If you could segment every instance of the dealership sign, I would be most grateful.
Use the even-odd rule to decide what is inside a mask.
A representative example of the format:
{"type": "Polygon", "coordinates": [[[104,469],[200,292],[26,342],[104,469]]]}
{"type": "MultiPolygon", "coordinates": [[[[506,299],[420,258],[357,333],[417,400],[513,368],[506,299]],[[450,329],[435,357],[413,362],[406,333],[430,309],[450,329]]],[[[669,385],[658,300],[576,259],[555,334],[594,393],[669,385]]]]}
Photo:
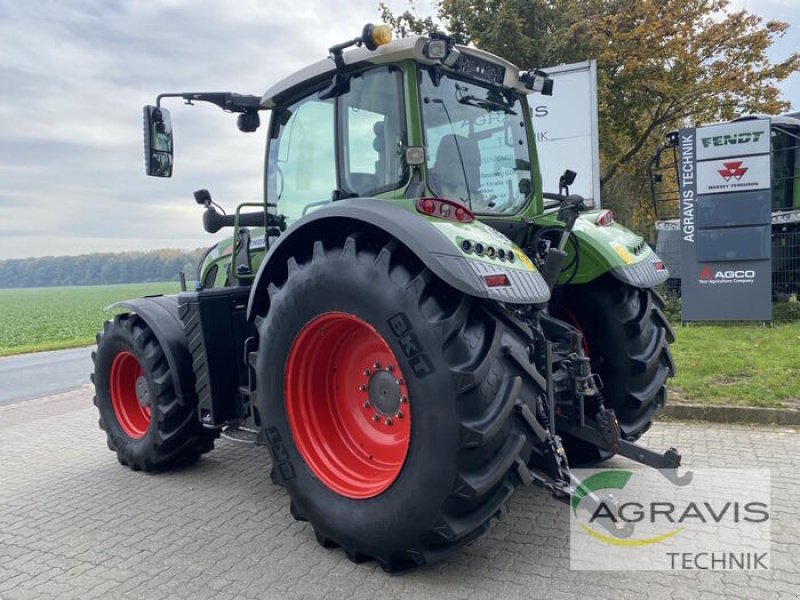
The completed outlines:
{"type": "Polygon", "coordinates": [[[770,154],[770,119],[753,119],[697,128],[698,141],[697,150],[697,160],[706,160],[714,158],[725,158],[737,156],[765,154],[770,154]]]}
{"type": "Polygon", "coordinates": [[[704,194],[743,191],[750,191],[770,188],[770,154],[765,155],[723,158],[697,162],[697,194],[704,194]]]}
{"type": "Polygon", "coordinates": [[[771,199],[770,119],[750,119],[731,123],[704,127],[681,129],[680,134],[680,219],[677,225],[681,234],[682,320],[687,321],[730,320],[771,320],[771,230],[770,225],[771,199]]]}

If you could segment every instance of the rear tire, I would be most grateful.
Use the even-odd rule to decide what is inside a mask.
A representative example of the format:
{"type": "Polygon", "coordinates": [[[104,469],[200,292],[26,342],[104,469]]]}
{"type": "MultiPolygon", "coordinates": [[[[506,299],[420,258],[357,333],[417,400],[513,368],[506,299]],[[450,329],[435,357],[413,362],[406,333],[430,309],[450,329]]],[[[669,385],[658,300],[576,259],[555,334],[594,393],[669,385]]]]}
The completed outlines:
{"type": "MultiPolygon", "coordinates": [[[[608,276],[589,284],[569,286],[557,290],[551,305],[553,313],[560,318],[577,326],[584,334],[592,369],[602,379],[604,406],[615,410],[624,439],[634,441],[649,429],[656,413],[666,402],[666,380],[674,374],[674,366],[668,346],[674,341],[674,334],[662,311],[665,302],[654,291],[627,285],[608,276]]],[[[594,462],[608,457],[592,445],[564,435],[564,444],[571,464],[594,462]]]]}
{"type": "Polygon", "coordinates": [[[96,368],[91,377],[96,392],[94,403],[100,414],[99,425],[107,434],[108,447],[116,452],[120,463],[136,471],[157,471],[194,462],[200,455],[213,449],[217,432],[203,428],[198,419],[197,399],[181,399],[176,396],[173,377],[165,355],[153,332],[136,314],[121,314],[105,322],[103,332],[97,336],[98,350],[92,355],[96,368]]]}
{"type": "Polygon", "coordinates": [[[476,539],[488,530],[490,520],[505,511],[505,504],[520,483],[519,469],[524,468],[531,452],[524,420],[515,404],[536,401],[544,392],[528,359],[529,334],[484,302],[467,297],[444,285],[398,243],[355,235],[326,248],[318,240],[302,262],[289,258],[286,281],[279,287],[271,284],[268,313],[256,320],[260,342],[256,360],[258,412],[273,459],[274,479],[289,490],[292,516],[311,523],[319,543],[325,547],[341,546],[353,562],[374,559],[388,572],[429,563],[476,539]],[[380,361],[395,360],[394,372],[402,374],[403,385],[386,380],[387,398],[407,397],[407,403],[374,406],[385,401],[372,395],[375,372],[359,363],[370,357],[348,347],[347,336],[362,335],[388,350],[380,361]],[[396,428],[399,445],[383,456],[384,476],[369,477],[379,453],[362,453],[363,469],[352,450],[380,439],[359,436],[374,425],[393,430],[382,421],[400,405],[405,429],[396,428]],[[341,439],[355,440],[348,451],[330,451],[341,439]],[[320,467],[321,451],[309,450],[315,439],[328,455],[325,467],[320,467]],[[335,349],[309,341],[329,334],[335,349]],[[350,472],[354,487],[340,482],[350,472]],[[297,411],[314,414],[298,420],[297,411]],[[375,485],[357,485],[357,480],[372,481],[375,485]],[[336,412],[363,418],[338,417],[336,412]],[[370,421],[374,411],[380,420],[370,421]]]}

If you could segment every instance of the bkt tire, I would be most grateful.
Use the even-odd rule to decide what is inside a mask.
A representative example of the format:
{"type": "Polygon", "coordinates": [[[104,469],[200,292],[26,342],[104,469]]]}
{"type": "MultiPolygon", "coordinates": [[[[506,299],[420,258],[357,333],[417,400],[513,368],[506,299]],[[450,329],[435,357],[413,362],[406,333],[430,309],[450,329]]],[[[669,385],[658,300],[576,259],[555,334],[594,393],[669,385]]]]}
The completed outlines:
{"type": "Polygon", "coordinates": [[[538,399],[544,390],[518,360],[528,361],[528,335],[485,303],[462,295],[433,277],[408,251],[391,240],[354,235],[336,244],[317,241],[298,258],[289,258],[286,281],[272,286],[265,316],[256,319],[260,342],[255,362],[258,413],[273,459],[273,480],[287,488],[294,518],[310,521],[319,542],[326,547],[341,546],[352,561],[375,559],[388,572],[421,565],[442,557],[486,532],[491,519],[500,514],[521,480],[519,475],[531,453],[519,404],[538,399]]]}
{"type": "Polygon", "coordinates": [[[184,401],[176,397],[173,378],[163,351],[151,329],[135,314],[122,314],[105,323],[103,332],[97,336],[98,347],[93,356],[95,370],[91,378],[95,386],[94,403],[100,414],[99,425],[106,433],[109,448],[117,453],[119,462],[136,471],[164,470],[177,465],[193,462],[202,454],[213,449],[216,432],[204,429],[198,419],[196,399],[184,401]]]}

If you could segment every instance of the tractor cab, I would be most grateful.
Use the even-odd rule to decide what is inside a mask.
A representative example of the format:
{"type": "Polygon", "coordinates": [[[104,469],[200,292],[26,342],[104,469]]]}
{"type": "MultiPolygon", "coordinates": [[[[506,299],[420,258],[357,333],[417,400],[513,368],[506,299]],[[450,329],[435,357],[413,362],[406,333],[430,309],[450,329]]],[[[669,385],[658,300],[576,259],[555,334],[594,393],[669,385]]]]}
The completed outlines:
{"type": "Polygon", "coordinates": [[[417,198],[428,195],[457,202],[476,214],[515,214],[533,193],[532,147],[528,144],[530,119],[526,96],[536,87],[548,93],[552,88],[542,75],[520,71],[508,62],[474,49],[455,46],[449,38],[418,36],[367,46],[342,54],[336,46],[330,50],[334,60],[323,60],[275,85],[262,97],[262,105],[273,110],[268,146],[266,197],[291,222],[330,202],[350,197],[417,198]]]}

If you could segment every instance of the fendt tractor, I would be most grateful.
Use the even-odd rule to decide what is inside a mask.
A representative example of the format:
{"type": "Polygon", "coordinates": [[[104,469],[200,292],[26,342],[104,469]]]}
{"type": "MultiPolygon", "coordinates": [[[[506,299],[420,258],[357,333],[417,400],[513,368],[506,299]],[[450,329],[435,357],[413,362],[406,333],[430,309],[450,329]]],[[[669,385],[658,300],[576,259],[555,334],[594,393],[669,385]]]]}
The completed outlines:
{"type": "Polygon", "coordinates": [[[662,454],[636,444],[666,400],[665,382],[674,370],[668,346],[674,337],[653,287],[664,282],[669,272],[643,239],[617,224],[609,210],[586,210],[582,199],[567,190],[577,174],[565,171],[557,193],[543,193],[527,96],[552,91],[552,81],[537,70],[522,71],[511,63],[437,33],[393,40],[389,27],[367,25],[360,36],[330,48],[330,56],[286,78],[261,96],[226,93],[165,93],[144,110],[146,174],[169,178],[173,168],[173,134],[164,99],[211,103],[237,115],[240,131],[256,131],[262,111],[269,111],[263,203],[243,203],[226,215],[205,189],[194,192],[208,233],[231,227],[233,236],[211,247],[200,262],[195,290],[122,302],[123,312],[104,324],[94,359],[95,403],[111,449],[132,470],[158,471],[189,463],[212,449],[220,434],[241,437],[249,433],[272,454],[271,480],[287,489],[293,518],[309,522],[320,545],[341,547],[353,561],[375,559],[387,572],[422,565],[447,555],[484,534],[520,484],[538,484],[564,500],[581,484],[569,469],[620,455],[656,468],[677,468],[681,457],[673,447],[662,454]]]}

